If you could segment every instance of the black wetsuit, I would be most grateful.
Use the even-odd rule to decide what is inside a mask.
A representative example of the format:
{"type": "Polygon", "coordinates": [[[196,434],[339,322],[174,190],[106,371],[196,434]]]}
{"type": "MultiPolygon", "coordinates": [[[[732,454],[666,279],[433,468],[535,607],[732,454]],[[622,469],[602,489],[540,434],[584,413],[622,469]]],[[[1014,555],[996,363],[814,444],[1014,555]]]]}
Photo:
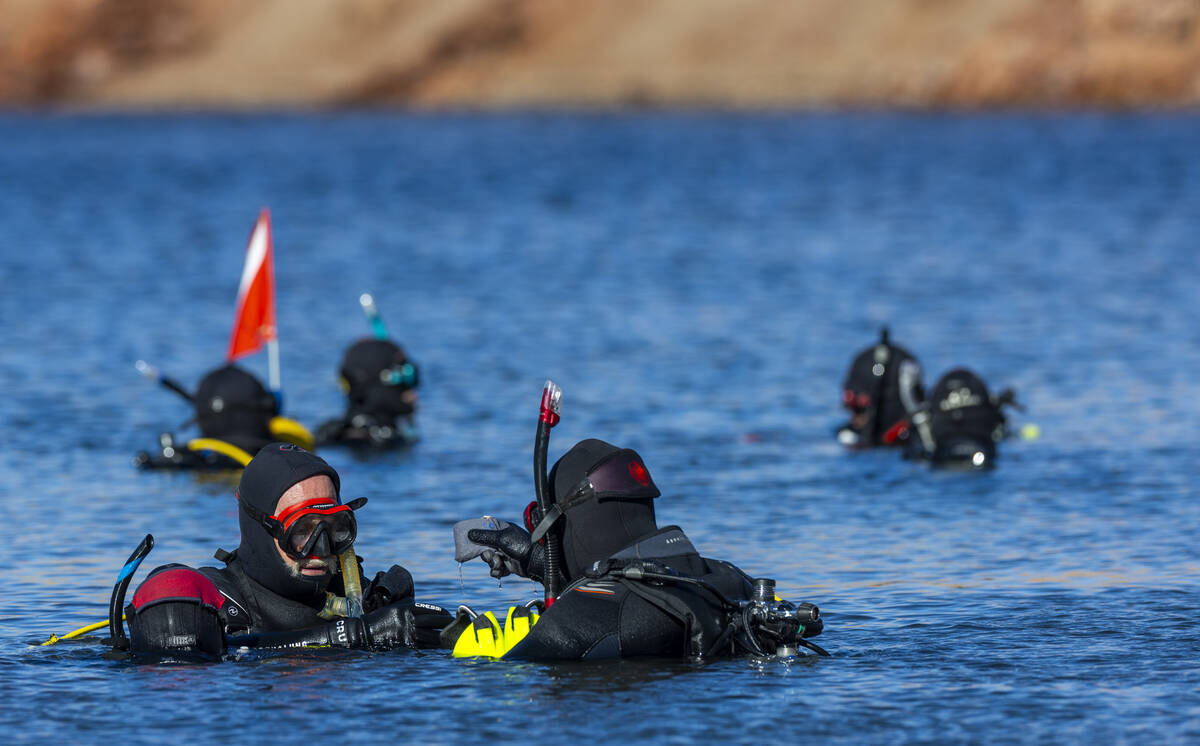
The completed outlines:
{"type": "MultiPolygon", "coordinates": [[[[224,568],[206,566],[198,568],[177,564],[164,565],[153,570],[143,585],[153,585],[150,581],[161,574],[170,571],[183,571],[200,574],[212,582],[222,597],[216,609],[224,635],[237,635],[296,630],[328,624],[332,617],[321,615],[326,596],[316,596],[303,600],[286,597],[265,587],[247,573],[235,554],[224,568]]],[[[410,573],[396,564],[388,573],[380,573],[364,590],[364,605],[369,611],[389,603],[412,602],[414,590],[410,573]]],[[[328,592],[336,596],[343,593],[338,575],[330,585],[328,592]]],[[[187,597],[175,589],[172,598],[187,597]]],[[[135,593],[135,604],[141,601],[135,593]]]]}
{"type": "MultiPolygon", "coordinates": [[[[340,646],[354,648],[439,647],[439,631],[452,620],[447,611],[435,605],[414,602],[412,578],[400,565],[378,575],[363,591],[364,619],[345,619],[332,612],[323,613],[324,599],[299,600],[278,594],[253,579],[234,556],[225,568],[202,567],[197,570],[177,563],[156,568],[137,590],[127,611],[134,651],[144,653],[200,653],[218,657],[227,646],[282,649],[287,648],[340,646]],[[394,611],[394,618],[381,626],[371,619],[394,611]]],[[[331,594],[342,593],[337,577],[329,588],[331,594]]]]}
{"type": "Polygon", "coordinates": [[[728,562],[701,557],[681,529],[670,525],[615,553],[610,559],[596,564],[598,571],[571,584],[522,641],[512,648],[504,658],[534,660],[586,660],[638,656],[695,657],[737,653],[726,633],[731,619],[720,598],[707,589],[687,582],[650,582],[622,577],[620,571],[630,562],[650,560],[650,565],[669,569],[681,577],[702,580],[732,602],[749,599],[752,589],[750,577],[728,562]]]}
{"type": "MultiPolygon", "coordinates": [[[[327,623],[330,619],[320,615],[325,599],[320,597],[303,600],[292,599],[271,591],[248,574],[235,554],[224,568],[202,567],[198,570],[211,580],[233,606],[226,612],[226,631],[235,634],[298,629],[327,623]]],[[[404,568],[394,565],[387,575],[389,582],[387,603],[409,602],[413,600],[414,589],[411,576],[404,568]]],[[[384,574],[363,589],[368,612],[383,604],[371,598],[382,591],[379,584],[384,574]]],[[[339,574],[331,583],[328,592],[334,595],[343,595],[339,574]]]]}

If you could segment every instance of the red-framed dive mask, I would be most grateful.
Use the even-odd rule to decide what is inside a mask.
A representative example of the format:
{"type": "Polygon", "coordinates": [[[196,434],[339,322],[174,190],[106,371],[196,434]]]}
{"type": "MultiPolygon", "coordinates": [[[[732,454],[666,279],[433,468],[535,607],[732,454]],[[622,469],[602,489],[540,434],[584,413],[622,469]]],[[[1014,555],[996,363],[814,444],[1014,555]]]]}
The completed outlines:
{"type": "Polygon", "coordinates": [[[302,502],[283,511],[277,516],[265,514],[239,499],[240,506],[251,518],[259,523],[272,536],[287,555],[297,560],[313,557],[324,557],[342,554],[352,546],[356,538],[357,526],[354,511],[366,504],[367,498],[361,497],[344,504],[338,503],[336,499],[318,498],[302,502]]]}
{"type": "Polygon", "coordinates": [[[844,389],[843,394],[843,406],[850,411],[857,413],[865,412],[870,405],[871,401],[870,394],[863,392],[856,392],[850,389],[844,389]]]}

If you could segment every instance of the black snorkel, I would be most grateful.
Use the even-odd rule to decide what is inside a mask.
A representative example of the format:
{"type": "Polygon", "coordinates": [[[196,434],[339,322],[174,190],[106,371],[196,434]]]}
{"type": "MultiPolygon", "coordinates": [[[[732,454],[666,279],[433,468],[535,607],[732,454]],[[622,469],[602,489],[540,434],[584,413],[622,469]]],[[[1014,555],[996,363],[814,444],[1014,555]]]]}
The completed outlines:
{"type": "Polygon", "coordinates": [[[189,403],[193,403],[195,397],[175,380],[163,374],[156,368],[150,365],[143,360],[139,360],[135,362],[135,368],[140,374],[149,379],[158,383],[167,389],[177,394],[189,403]]]}
{"type": "Polygon", "coordinates": [[[144,559],[154,547],[154,539],[151,534],[147,534],[127,560],[119,574],[110,599],[109,616],[109,629],[112,647],[119,650],[129,650],[129,642],[122,623],[123,617],[123,609],[127,590],[133,575],[144,559]]]}
{"type": "MultiPolygon", "coordinates": [[[[551,380],[547,380],[542,393],[533,457],[535,492],[538,509],[544,517],[549,513],[551,507],[550,502],[547,469],[547,456],[550,431],[560,420],[562,389],[551,380]]],[[[547,609],[553,604],[560,592],[558,579],[561,562],[561,548],[556,531],[551,533],[543,538],[545,547],[544,598],[547,609]]]]}
{"type": "Polygon", "coordinates": [[[872,414],[870,426],[870,445],[874,446],[879,444],[883,432],[881,418],[886,377],[890,363],[891,355],[888,326],[884,325],[881,329],[879,342],[875,347],[873,353],[874,363],[872,367],[872,372],[876,378],[874,390],[872,394],[872,414]]]}

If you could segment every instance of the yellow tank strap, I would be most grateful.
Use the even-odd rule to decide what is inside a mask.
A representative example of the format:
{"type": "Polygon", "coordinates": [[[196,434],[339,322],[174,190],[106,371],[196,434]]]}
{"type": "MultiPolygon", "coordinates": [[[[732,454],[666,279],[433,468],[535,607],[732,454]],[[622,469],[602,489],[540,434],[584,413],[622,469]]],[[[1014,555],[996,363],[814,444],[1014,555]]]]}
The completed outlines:
{"type": "Polygon", "coordinates": [[[502,629],[497,617],[490,611],[476,617],[471,624],[460,635],[453,648],[452,656],[457,658],[468,657],[477,657],[500,658],[510,650],[526,636],[539,619],[538,614],[523,606],[514,606],[509,609],[502,629]]]}
{"type": "MultiPolygon", "coordinates": [[[[99,629],[108,627],[110,621],[106,619],[102,621],[89,624],[65,634],[61,637],[53,634],[44,642],[39,646],[46,646],[55,644],[63,640],[71,639],[79,636],[99,629]]],[[[121,621],[125,620],[124,614],[121,621]]]]}
{"type": "Polygon", "coordinates": [[[272,435],[277,439],[297,445],[309,451],[314,450],[315,442],[313,435],[302,424],[295,420],[286,417],[276,416],[269,421],[269,429],[272,435]]]}
{"type": "Polygon", "coordinates": [[[228,457],[236,461],[244,467],[253,457],[242,449],[228,442],[213,438],[197,438],[187,442],[187,449],[194,451],[212,451],[228,457]]]}

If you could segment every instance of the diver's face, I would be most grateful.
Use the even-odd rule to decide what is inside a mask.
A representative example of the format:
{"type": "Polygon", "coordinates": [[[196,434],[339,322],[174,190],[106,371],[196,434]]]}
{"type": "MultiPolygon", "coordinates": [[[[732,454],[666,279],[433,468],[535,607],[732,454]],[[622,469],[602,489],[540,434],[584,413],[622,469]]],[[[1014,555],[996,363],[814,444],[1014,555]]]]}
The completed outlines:
{"type": "MultiPolygon", "coordinates": [[[[324,499],[336,503],[338,498],[332,481],[327,475],[317,475],[299,482],[284,492],[277,502],[274,514],[278,516],[289,508],[311,500],[324,499]]],[[[294,559],[284,552],[276,539],[276,549],[292,576],[308,578],[330,577],[337,571],[337,557],[333,555],[313,557],[308,557],[301,560],[294,559]]]]}
{"type": "Polygon", "coordinates": [[[850,425],[859,430],[866,426],[868,418],[868,409],[870,405],[870,394],[863,392],[857,392],[846,388],[843,393],[843,405],[850,413],[850,425]]]}

